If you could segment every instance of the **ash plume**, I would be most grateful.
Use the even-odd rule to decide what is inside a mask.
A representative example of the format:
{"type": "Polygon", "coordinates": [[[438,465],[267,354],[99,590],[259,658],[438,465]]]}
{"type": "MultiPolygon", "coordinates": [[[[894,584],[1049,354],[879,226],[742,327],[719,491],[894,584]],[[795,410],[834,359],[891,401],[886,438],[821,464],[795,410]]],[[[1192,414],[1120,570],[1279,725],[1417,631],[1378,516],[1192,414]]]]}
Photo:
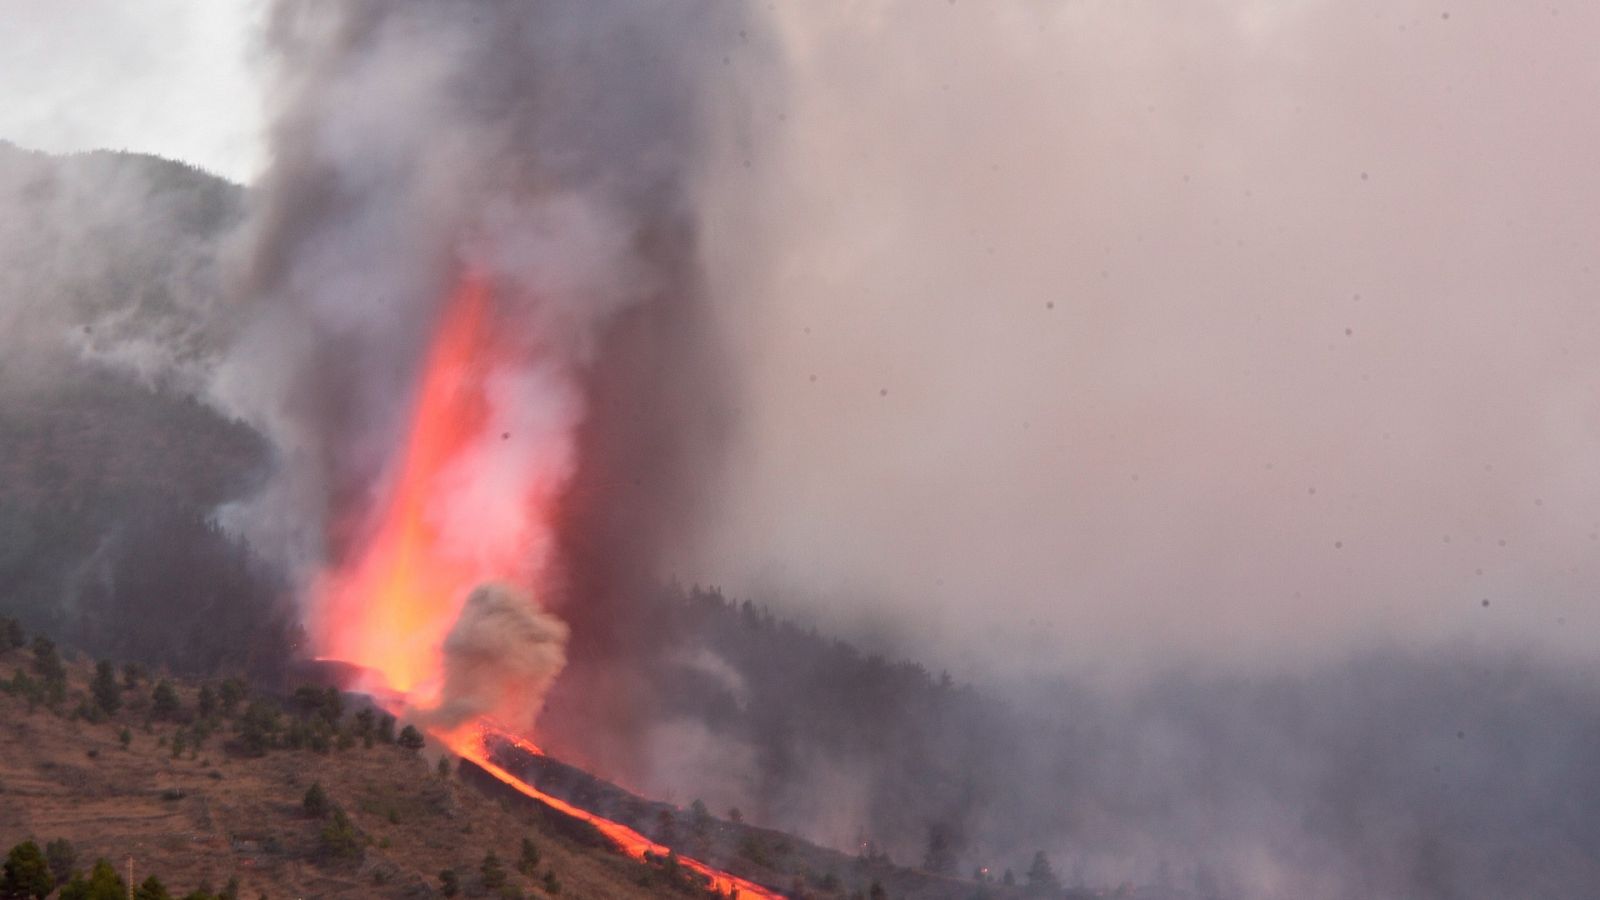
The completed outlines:
{"type": "MultiPolygon", "coordinates": [[[[617,660],[647,643],[630,631],[629,592],[653,579],[667,547],[694,513],[729,419],[728,380],[705,304],[697,242],[697,193],[712,136],[738,131],[740,93],[764,75],[759,65],[732,62],[760,31],[739,8],[727,4],[376,0],[335,3],[281,0],[267,8],[265,40],[272,68],[268,162],[236,240],[231,272],[248,324],[213,383],[217,396],[274,440],[278,472],[260,494],[224,509],[224,520],[295,574],[314,645],[344,627],[326,599],[369,542],[405,465],[397,448],[430,427],[408,421],[425,359],[458,285],[467,277],[487,285],[494,357],[481,356],[486,417],[418,514],[471,580],[511,579],[572,625],[572,660],[563,681],[599,690],[617,660]]],[[[636,692],[608,683],[615,721],[579,715],[551,725],[599,748],[625,728],[636,692]]]]}
{"type": "Polygon", "coordinates": [[[530,732],[541,711],[545,694],[566,664],[565,647],[570,631],[564,622],[538,608],[532,596],[509,585],[487,584],[473,590],[442,645],[444,678],[439,703],[420,717],[432,727],[449,731],[487,715],[504,727],[530,732]]]}

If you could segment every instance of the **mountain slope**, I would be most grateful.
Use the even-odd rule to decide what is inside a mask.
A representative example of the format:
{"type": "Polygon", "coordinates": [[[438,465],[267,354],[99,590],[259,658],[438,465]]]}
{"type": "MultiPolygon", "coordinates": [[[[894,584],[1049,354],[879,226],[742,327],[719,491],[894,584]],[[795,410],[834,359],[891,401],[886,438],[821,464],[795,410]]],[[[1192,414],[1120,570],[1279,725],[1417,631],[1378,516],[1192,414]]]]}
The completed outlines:
{"type": "MultiPolygon", "coordinates": [[[[78,849],[80,867],[104,856],[124,871],[131,855],[136,881],[154,872],[176,893],[207,884],[216,889],[237,877],[244,897],[438,897],[441,871],[453,868],[468,896],[481,895],[480,864],[490,850],[505,864],[509,886],[535,896],[548,895],[546,873],[553,873],[563,896],[606,899],[658,895],[662,884],[646,866],[568,836],[527,805],[498,799],[434,768],[428,749],[419,754],[380,740],[367,747],[355,740],[344,749],[273,749],[260,756],[243,755],[237,746],[240,715],[219,718],[219,730],[195,745],[197,686],[176,682],[179,712],[162,718],[150,699],[151,683],[119,692],[124,706],[114,715],[94,722],[80,711],[92,708],[89,664],[69,663],[66,697],[55,713],[44,703],[32,710],[22,694],[0,693],[0,850],[30,837],[40,844],[64,836],[78,849]],[[313,782],[321,785],[331,805],[342,810],[355,830],[355,848],[347,856],[332,851],[323,836],[333,819],[308,816],[301,801],[313,782]],[[528,876],[516,870],[524,836],[535,842],[541,860],[528,876]],[[131,739],[125,748],[118,737],[126,727],[131,739]]],[[[0,673],[32,670],[32,654],[20,648],[0,655],[0,673]]]]}

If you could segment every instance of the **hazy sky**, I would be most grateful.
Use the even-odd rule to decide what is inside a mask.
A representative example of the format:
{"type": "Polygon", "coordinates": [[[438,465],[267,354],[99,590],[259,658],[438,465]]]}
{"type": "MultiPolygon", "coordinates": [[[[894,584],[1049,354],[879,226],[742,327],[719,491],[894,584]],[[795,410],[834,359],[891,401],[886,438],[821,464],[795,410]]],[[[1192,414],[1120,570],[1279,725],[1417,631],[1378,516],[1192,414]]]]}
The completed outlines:
{"type": "Polygon", "coordinates": [[[906,3],[780,6],[789,95],[765,112],[749,171],[726,161],[709,213],[712,268],[747,375],[748,436],[703,565],[733,587],[807,601],[843,619],[890,619],[978,665],[1159,664],[1180,653],[1227,661],[1296,660],[1371,640],[1527,642],[1593,657],[1600,570],[1600,320],[1594,254],[1600,231],[1599,11],[1589,5],[1393,2],[906,3]]]}
{"type": "MultiPolygon", "coordinates": [[[[706,164],[704,248],[743,395],[744,428],[717,514],[679,574],[863,626],[891,622],[959,668],[1113,666],[1185,655],[1227,661],[1309,658],[1371,640],[1519,642],[1592,658],[1600,574],[1600,307],[1592,264],[1600,217],[1600,11],[1588,5],[1305,0],[1210,2],[779,4],[774,12],[787,70],[782,95],[754,97],[755,119],[706,164]]],[[[68,13],[24,0],[0,0],[0,58],[0,137],[51,150],[117,145],[180,157],[240,179],[261,167],[250,64],[252,2],[75,2],[68,13]]]]}
{"type": "Polygon", "coordinates": [[[182,159],[237,180],[249,179],[259,169],[261,107],[250,64],[255,22],[261,11],[258,0],[74,0],[68,3],[0,0],[0,131],[0,138],[23,146],[57,152],[102,148],[137,150],[182,159]]]}

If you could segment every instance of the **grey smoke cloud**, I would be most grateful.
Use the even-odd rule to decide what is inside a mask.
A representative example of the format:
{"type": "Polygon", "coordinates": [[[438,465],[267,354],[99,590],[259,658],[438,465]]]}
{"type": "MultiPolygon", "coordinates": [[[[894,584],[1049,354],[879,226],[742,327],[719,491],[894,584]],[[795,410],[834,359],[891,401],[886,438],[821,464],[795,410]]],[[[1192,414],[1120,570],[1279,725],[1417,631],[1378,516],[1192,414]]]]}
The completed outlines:
{"type": "MultiPolygon", "coordinates": [[[[783,89],[756,81],[736,137],[700,147],[699,241],[737,365],[744,443],[694,552],[677,552],[665,568],[865,627],[917,628],[919,643],[970,669],[1010,666],[1111,665],[1170,654],[1285,659],[1385,634],[1518,641],[1581,657],[1597,500],[1586,403],[1593,272],[1581,252],[1592,234],[1593,182],[1582,175],[1597,139],[1584,39],[1597,25],[1584,7],[1216,2],[1178,8],[888,3],[842,9],[776,8],[766,52],[782,54],[783,89]],[[969,616],[976,595],[1001,616],[969,616]]],[[[246,58],[260,7],[83,15],[16,3],[4,65],[11,135],[34,146],[156,145],[148,100],[216,81],[183,75],[204,52],[246,58]],[[159,43],[181,52],[134,68],[167,87],[93,67],[159,43]]],[[[395,142],[369,116],[427,96],[411,89],[468,39],[450,22],[404,72],[373,68],[365,92],[319,102],[363,105],[368,114],[324,134],[375,180],[404,167],[375,164],[395,142]]],[[[238,134],[254,132],[255,105],[161,102],[162,109],[201,111],[210,152],[170,151],[233,173],[253,170],[238,134]]],[[[351,320],[371,319],[381,288],[345,291],[351,320]]],[[[371,468],[386,426],[371,423],[366,459],[348,465],[371,468]]]]}
{"type": "MultiPolygon", "coordinates": [[[[711,46],[730,39],[736,16],[701,5],[688,12],[668,5],[377,3],[280,2],[268,9],[266,43],[276,64],[271,83],[271,160],[241,239],[237,291],[254,309],[255,324],[219,381],[219,393],[279,440],[285,462],[282,475],[254,505],[238,509],[232,520],[306,572],[342,556],[358,532],[342,525],[372,497],[399,442],[423,349],[457,280],[468,270],[486,279],[494,293],[493,330],[519,359],[501,379],[497,409],[529,411],[537,427],[495,429],[495,456],[537,460],[545,491],[560,492],[571,469],[580,425],[595,427],[585,385],[621,315],[676,288],[678,257],[651,249],[684,229],[686,183],[698,161],[700,88],[711,46]]],[[[481,467],[492,482],[455,491],[464,496],[521,496],[494,477],[493,466],[481,467]]],[[[528,568],[541,574],[549,547],[528,568]]]]}
{"type": "Polygon", "coordinates": [[[786,56],[786,95],[759,110],[754,151],[730,150],[706,195],[705,250],[722,317],[743,382],[742,435],[716,517],[680,571],[857,627],[897,632],[966,672],[1144,669],[1181,659],[1248,665],[1328,659],[1376,639],[1510,643],[1591,661],[1600,498],[1594,413],[1596,184],[1586,163],[1600,147],[1589,45],[1600,20],[1589,8],[1466,3],[910,4],[784,5],[773,13],[786,56]]]}
{"type": "Polygon", "coordinates": [[[203,391],[237,326],[223,300],[218,258],[222,237],[241,217],[242,197],[235,186],[201,176],[179,163],[110,153],[90,153],[63,160],[0,142],[0,381],[12,391],[33,389],[63,375],[60,367],[74,361],[89,362],[144,381],[193,393],[203,391]]]}

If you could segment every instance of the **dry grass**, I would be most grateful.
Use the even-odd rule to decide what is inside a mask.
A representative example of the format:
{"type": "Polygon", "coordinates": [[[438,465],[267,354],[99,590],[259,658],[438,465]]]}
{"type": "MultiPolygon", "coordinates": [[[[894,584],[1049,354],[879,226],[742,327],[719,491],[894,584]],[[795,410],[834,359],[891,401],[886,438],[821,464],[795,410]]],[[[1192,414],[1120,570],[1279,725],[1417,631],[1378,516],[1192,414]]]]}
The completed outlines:
{"type": "MultiPolygon", "coordinates": [[[[170,745],[178,724],[147,721],[147,684],[109,721],[93,723],[40,708],[30,713],[24,700],[0,693],[0,850],[28,837],[41,842],[64,836],[77,847],[82,867],[104,856],[124,872],[131,855],[136,880],[154,872],[177,894],[207,883],[216,890],[237,876],[243,897],[438,897],[439,871],[457,868],[466,895],[482,894],[477,872],[486,851],[493,850],[505,864],[511,883],[531,897],[547,897],[540,884],[544,870],[552,869],[562,884],[561,897],[595,900],[656,895],[638,883],[642,866],[616,854],[578,846],[547,830],[525,805],[494,799],[454,778],[435,775],[432,759],[382,744],[320,754],[307,750],[275,750],[258,759],[227,753],[228,728],[210,738],[199,751],[173,758],[170,745]],[[331,802],[344,809],[367,842],[360,861],[318,861],[318,836],[323,823],[304,814],[301,799],[312,782],[321,782],[331,802]],[[523,836],[532,837],[543,856],[537,877],[525,877],[515,870],[523,836]],[[118,740],[124,726],[134,737],[126,750],[118,740]]],[[[91,669],[82,662],[69,665],[71,686],[64,710],[75,709],[85,693],[91,669]]],[[[0,677],[28,664],[25,650],[0,655],[0,677]]],[[[185,708],[193,709],[196,686],[179,685],[185,708]]]]}

